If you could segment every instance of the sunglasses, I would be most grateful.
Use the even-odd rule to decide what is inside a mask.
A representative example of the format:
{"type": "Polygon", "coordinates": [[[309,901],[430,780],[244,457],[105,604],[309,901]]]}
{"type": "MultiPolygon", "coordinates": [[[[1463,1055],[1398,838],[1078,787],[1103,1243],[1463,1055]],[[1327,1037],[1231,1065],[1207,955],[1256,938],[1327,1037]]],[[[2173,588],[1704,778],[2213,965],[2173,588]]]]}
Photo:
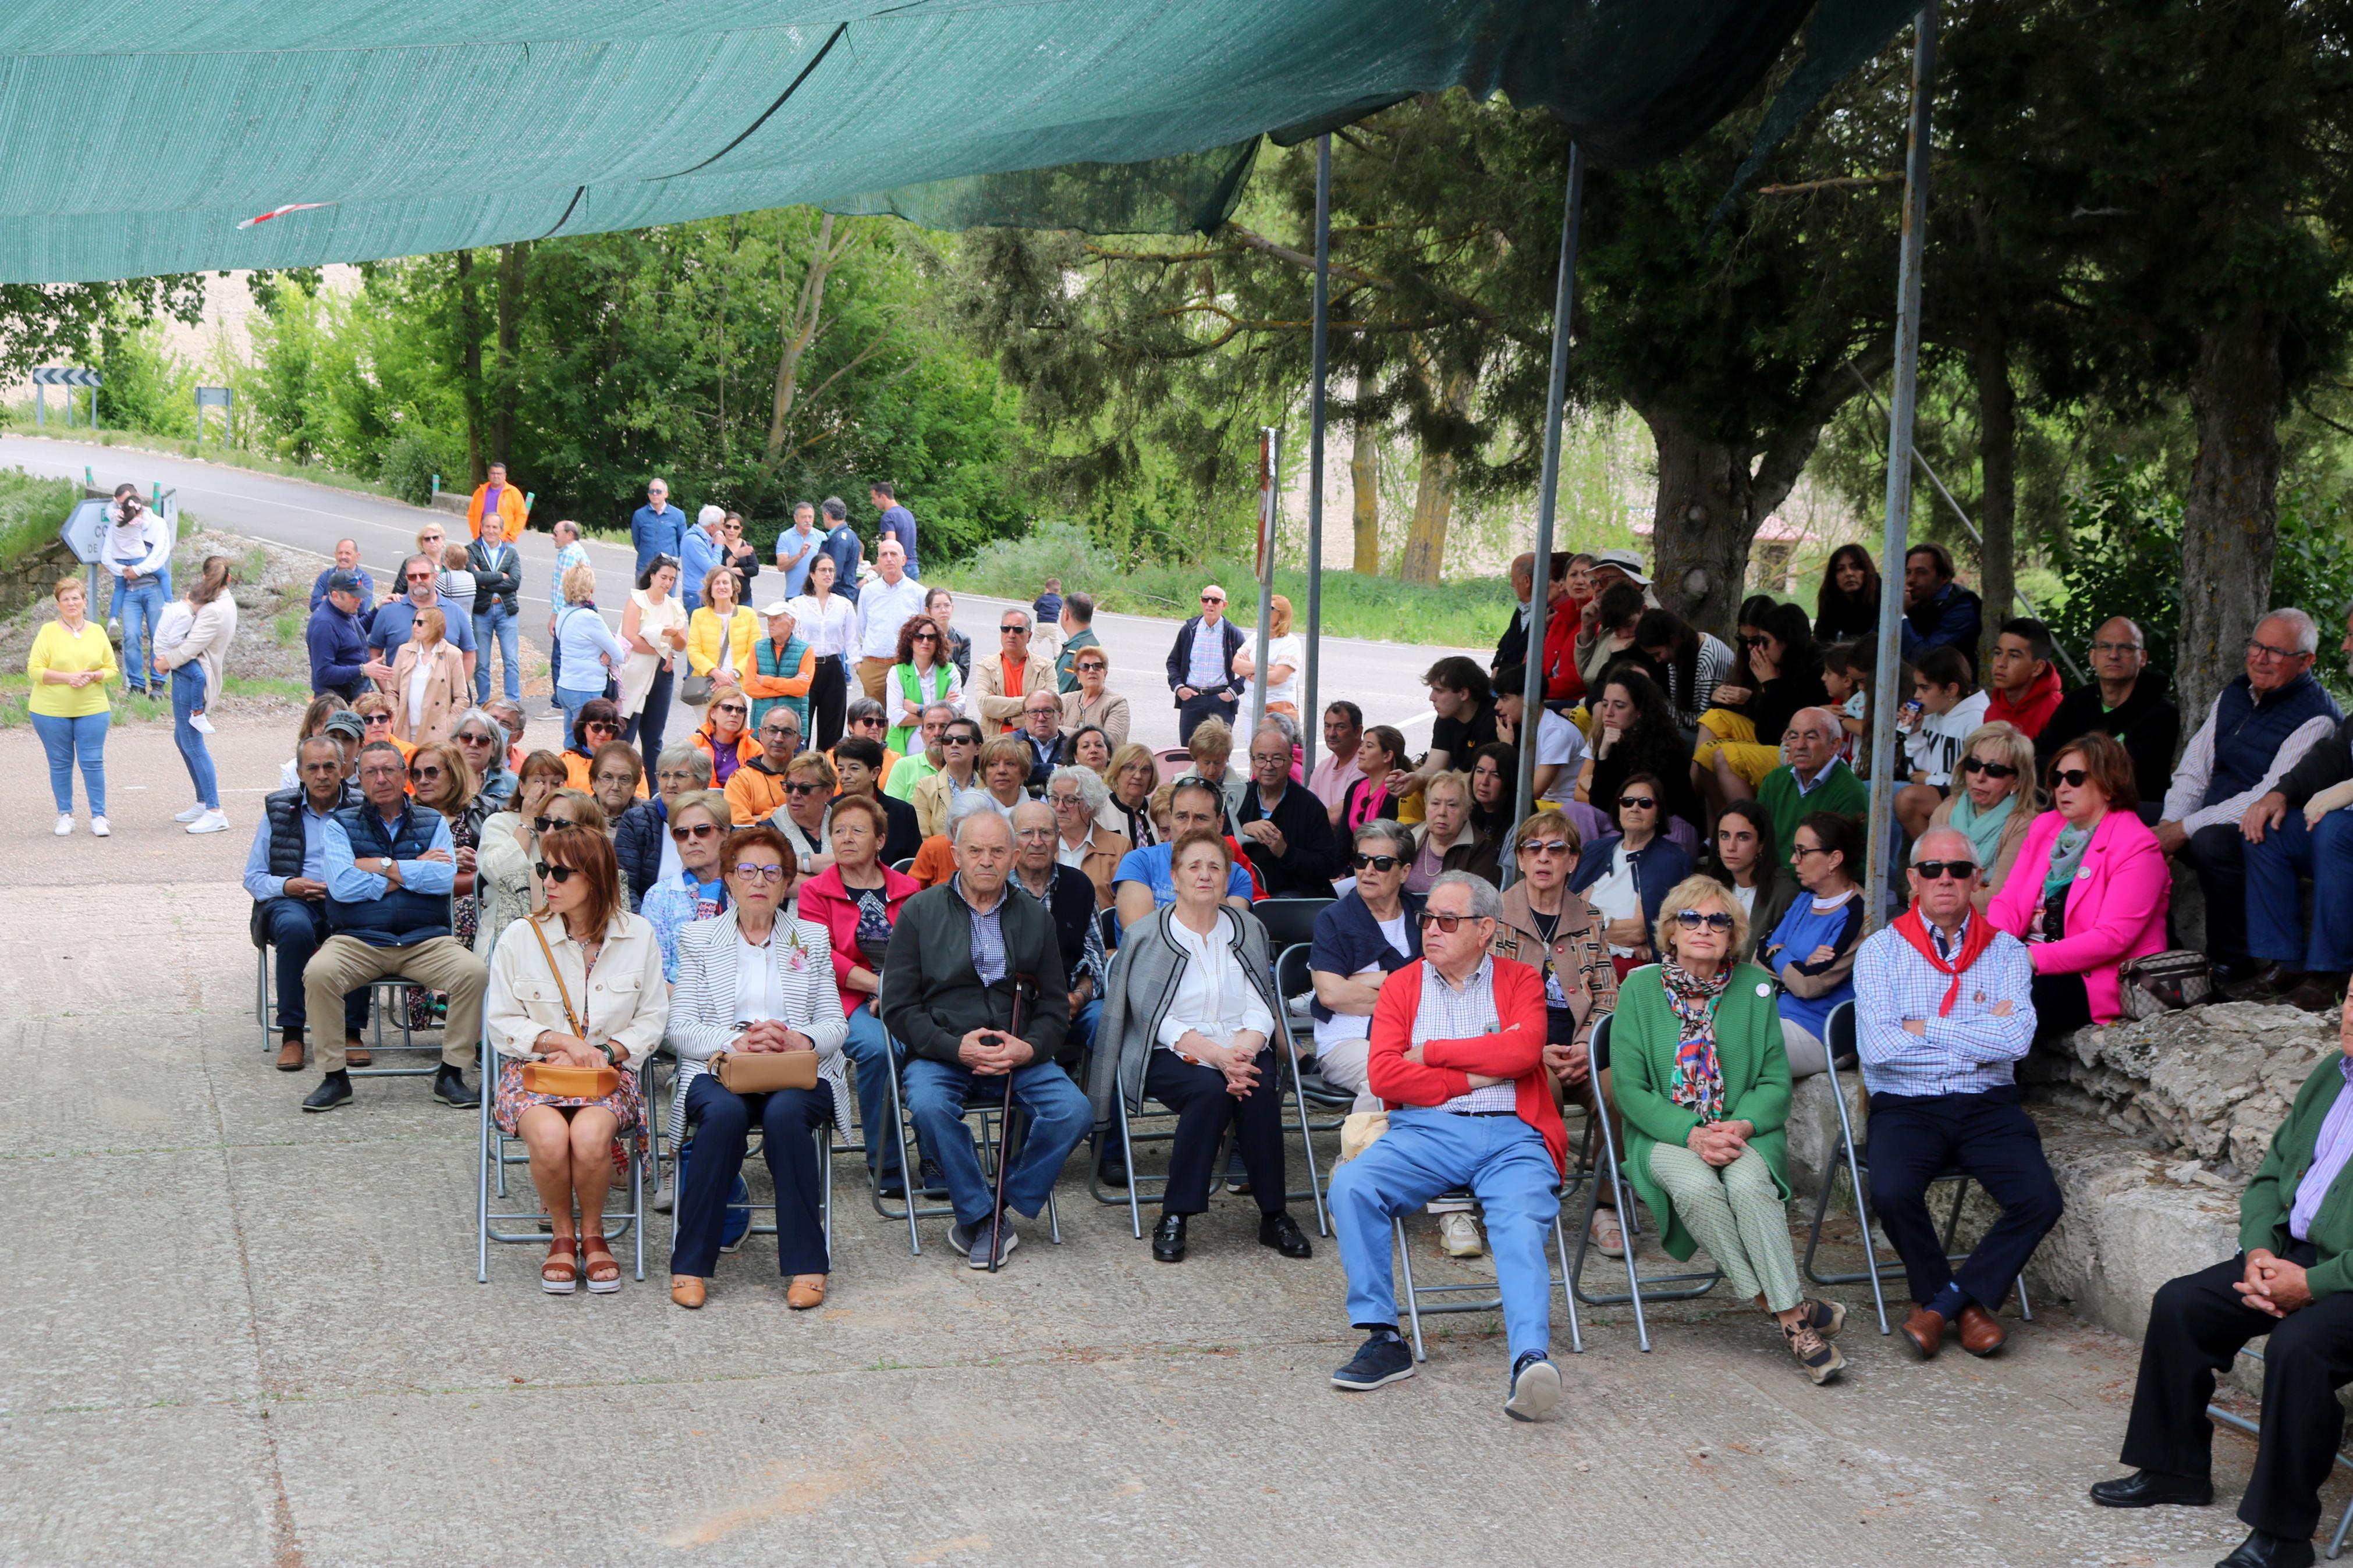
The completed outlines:
{"type": "Polygon", "coordinates": [[[674,841],[683,843],[691,840],[697,841],[717,835],[720,830],[714,826],[708,823],[688,826],[673,826],[670,831],[674,841]]]}
{"type": "Polygon", "coordinates": [[[406,574],[406,580],[411,583],[428,583],[434,580],[434,574],[428,572],[422,574],[412,573],[406,574]]]}
{"type": "Polygon", "coordinates": [[[603,721],[590,721],[583,725],[584,732],[602,732],[609,734],[617,731],[620,727],[617,723],[603,721]]]}
{"type": "Polygon", "coordinates": [[[533,823],[533,832],[543,836],[560,828],[579,826],[569,819],[543,815],[534,817],[533,823]]]}
{"type": "Polygon", "coordinates": [[[372,712],[364,716],[364,722],[370,727],[380,725],[389,726],[392,721],[392,715],[385,712],[372,712]]]}
{"type": "Polygon", "coordinates": [[[539,861],[534,864],[533,869],[541,879],[553,882],[560,886],[568,881],[575,875],[581,874],[577,868],[565,865],[539,861]]]}
{"type": "Polygon", "coordinates": [[[749,710],[745,705],[736,704],[720,704],[713,707],[716,712],[738,715],[745,714],[749,710]]]}
{"type": "Polygon", "coordinates": [[[1968,757],[1962,763],[1963,772],[1969,773],[1981,773],[1989,778],[1998,780],[2017,776],[2020,770],[2009,764],[1984,761],[1975,757],[1968,757]]]}
{"type": "Polygon", "coordinates": [[[1388,873],[1402,862],[1402,858],[1392,855],[1369,855],[1361,853],[1355,856],[1352,864],[1358,872],[1369,869],[1381,873],[1388,873]]]}
{"type": "Polygon", "coordinates": [[[786,868],[779,864],[739,863],[732,868],[736,876],[748,882],[781,882],[786,873],[786,868]]]}
{"type": "Polygon", "coordinates": [[[438,780],[445,775],[445,770],[438,765],[412,766],[408,771],[410,779],[420,781],[438,780]]]}
{"type": "Polygon", "coordinates": [[[1025,635],[1029,632],[1029,627],[1015,625],[1000,626],[1001,634],[1006,636],[1025,635]]]}
{"type": "Polygon", "coordinates": [[[1564,839],[1533,841],[1521,846],[1520,853],[1546,857],[1568,857],[1572,852],[1570,845],[1564,839]]]}
{"type": "Polygon", "coordinates": [[[916,634],[911,640],[914,643],[936,643],[939,639],[937,634],[926,632],[916,634]]]}
{"type": "Polygon", "coordinates": [[[1074,664],[1074,670],[1079,673],[1103,673],[1107,671],[1107,665],[1098,662],[1074,664]]]}
{"type": "Polygon", "coordinates": [[[1456,932],[1465,922],[1475,922],[1480,917],[1473,915],[1459,915],[1425,912],[1419,918],[1419,926],[1425,930],[1433,925],[1444,933],[1451,934],[1456,932]]]}
{"type": "Polygon", "coordinates": [[[975,739],[965,734],[957,733],[955,734],[944,734],[941,738],[941,743],[944,746],[961,746],[976,744],[975,739]]]}
{"type": "Polygon", "coordinates": [[[805,796],[818,792],[823,786],[810,782],[791,782],[783,786],[788,795],[797,797],[805,796]]]}
{"type": "Polygon", "coordinates": [[[490,736],[484,734],[461,732],[455,737],[459,744],[468,746],[489,746],[494,743],[490,736]]]}
{"type": "Polygon", "coordinates": [[[1205,605],[1223,605],[1227,601],[1219,596],[1204,595],[1199,601],[1205,605]]]}
{"type": "Polygon", "coordinates": [[[1680,928],[1688,931],[1696,931],[1704,927],[1715,932],[1728,932],[1734,929],[1735,921],[1733,916],[1721,911],[1704,912],[1689,909],[1678,911],[1677,919],[1680,928]]]}
{"type": "Polygon", "coordinates": [[[1655,797],[1634,795],[1620,795],[1617,804],[1622,809],[1655,809],[1657,803],[1655,797]]]}
{"type": "Polygon", "coordinates": [[[1932,881],[1945,877],[1956,880],[1965,880],[1976,874],[1978,868],[1975,863],[1968,860],[1931,860],[1915,863],[1912,868],[1913,872],[1924,880],[1932,881]]]}

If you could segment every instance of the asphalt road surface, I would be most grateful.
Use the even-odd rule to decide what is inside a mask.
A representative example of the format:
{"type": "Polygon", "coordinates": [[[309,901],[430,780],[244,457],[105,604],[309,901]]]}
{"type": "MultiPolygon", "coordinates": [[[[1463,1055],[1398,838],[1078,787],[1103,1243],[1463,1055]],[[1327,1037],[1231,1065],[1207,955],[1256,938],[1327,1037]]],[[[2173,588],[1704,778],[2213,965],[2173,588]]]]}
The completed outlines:
{"type": "MultiPolygon", "coordinates": [[[[339,538],[353,537],[380,588],[397,582],[397,562],[413,550],[415,533],[427,518],[452,524],[452,515],[385,499],[183,458],[70,441],[15,435],[0,437],[0,465],[79,480],[86,466],[102,486],[135,482],[145,492],[157,484],[178,490],[182,510],[207,525],[318,553],[325,563],[339,538]]],[[[1483,665],[1487,651],[1330,637],[1322,642],[1321,700],[1353,699],[1371,721],[1395,724],[1414,742],[1425,739],[1432,716],[1419,679],[1432,661],[1449,653],[1470,652],[1483,665]]],[[[1155,746],[1175,744],[1176,714],[1166,697],[1164,664],[1177,623],[1161,618],[1104,613],[1097,616],[1094,629],[1113,658],[1111,688],[1131,697],[1135,739],[1155,746]]],[[[554,549],[545,532],[533,530],[520,542],[524,565],[522,634],[544,651],[554,549]]],[[[608,620],[617,625],[634,557],[628,548],[587,541],[608,620]]],[[[1008,601],[959,594],[955,624],[975,640],[976,656],[994,650],[996,617],[1008,601]]],[[[751,602],[765,603],[777,581],[765,574],[752,583],[751,602]]],[[[774,536],[764,531],[759,542],[772,552],[774,536]]]]}

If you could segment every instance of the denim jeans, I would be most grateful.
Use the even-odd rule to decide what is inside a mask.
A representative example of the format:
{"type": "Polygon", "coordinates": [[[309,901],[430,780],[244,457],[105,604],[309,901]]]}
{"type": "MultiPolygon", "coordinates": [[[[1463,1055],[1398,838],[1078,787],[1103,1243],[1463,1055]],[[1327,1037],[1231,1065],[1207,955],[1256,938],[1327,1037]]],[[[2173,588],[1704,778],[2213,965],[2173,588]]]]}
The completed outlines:
{"type": "Polygon", "coordinates": [[[627,719],[620,739],[641,749],[649,777],[654,773],[670,710],[675,673],[670,668],[658,668],[647,692],[640,712],[627,719]]]}
{"type": "MultiPolygon", "coordinates": [[[[265,929],[276,952],[277,1026],[282,1035],[301,1035],[307,1026],[307,1009],[302,974],[311,955],[329,935],[324,902],[281,897],[271,900],[264,910],[265,929]]],[[[367,1022],[371,989],[362,985],[346,994],[343,1005],[345,1037],[350,1040],[359,1038],[367,1022]]]]}
{"type": "Polygon", "coordinates": [[[167,602],[164,584],[153,576],[144,578],[134,587],[127,587],[121,577],[115,577],[111,616],[121,624],[121,668],[128,690],[147,692],[153,668],[153,639],[155,625],[167,602]]]}
{"type": "MultiPolygon", "coordinates": [[[[1006,1085],[1000,1076],[978,1077],[961,1066],[918,1058],[906,1062],[902,1074],[905,1095],[924,1152],[942,1167],[958,1222],[968,1226],[988,1221],[995,1199],[964,1116],[967,1098],[1001,1105],[1006,1085]]],[[[1028,1115],[1018,1154],[1006,1176],[1006,1203],[1009,1211],[1034,1217],[1041,1209],[1069,1154],[1092,1126],[1092,1111],[1088,1099],[1058,1066],[1034,1063],[1011,1074],[1014,1100],[1028,1115]]]]}
{"type": "Polygon", "coordinates": [[[565,713],[565,733],[566,745],[576,731],[580,710],[586,703],[603,696],[601,689],[575,690],[558,686],[554,691],[555,700],[565,713]]]}
{"type": "Polygon", "coordinates": [[[878,1167],[884,1175],[897,1174],[902,1165],[900,1131],[892,1123],[887,1076],[896,1066],[886,1028],[869,1006],[861,1006],[848,1018],[849,1034],[843,1048],[854,1065],[861,1136],[867,1144],[870,1173],[878,1167]]]}
{"type": "Polygon", "coordinates": [[[1469,1187],[1481,1202],[1497,1275],[1510,1357],[1548,1350],[1551,1279],[1546,1247],[1559,1209],[1558,1173],[1536,1130],[1514,1116],[1463,1116],[1433,1108],[1408,1107],[1390,1112],[1388,1131],[1356,1159],[1339,1167],[1332,1182],[1329,1202],[1346,1273],[1349,1321],[1359,1329],[1394,1325],[1398,1318],[1393,1280],[1392,1217],[1454,1187],[1469,1187]]]}
{"type": "Polygon", "coordinates": [[[174,720],[174,739],[192,780],[197,802],[214,812],[221,809],[216,772],[204,735],[194,729],[190,721],[205,701],[207,685],[204,672],[194,661],[173,669],[169,677],[174,720]]]}
{"type": "Polygon", "coordinates": [[[2342,973],[2353,969],[2353,812],[2335,811],[2323,816],[2317,826],[2307,829],[2301,808],[2291,808],[2260,842],[2243,847],[2249,946],[2252,956],[2312,973],[2342,973]],[[2307,876],[2313,884],[2311,931],[2304,931],[2298,881],[2307,876]]]}
{"type": "Polygon", "coordinates": [[[489,700],[491,683],[491,647],[494,640],[503,664],[503,688],[506,701],[520,703],[521,669],[518,658],[519,637],[517,620],[501,603],[494,600],[491,610],[474,612],[472,619],[478,659],[475,676],[475,698],[477,704],[489,700]]]}
{"type": "Polygon", "coordinates": [[[30,720],[47,752],[54,797],[61,816],[73,810],[72,773],[79,761],[91,816],[106,815],[103,752],[111,714],[104,711],[75,718],[34,713],[30,720]]]}

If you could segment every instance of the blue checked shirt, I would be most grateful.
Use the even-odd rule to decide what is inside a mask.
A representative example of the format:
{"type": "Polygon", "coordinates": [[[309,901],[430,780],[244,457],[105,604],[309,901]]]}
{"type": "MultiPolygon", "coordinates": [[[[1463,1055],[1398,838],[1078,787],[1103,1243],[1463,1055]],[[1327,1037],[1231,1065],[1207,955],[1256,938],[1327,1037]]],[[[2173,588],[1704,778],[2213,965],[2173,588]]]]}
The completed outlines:
{"type": "Polygon", "coordinates": [[[996,902],[985,910],[973,902],[959,876],[952,880],[959,896],[967,903],[971,924],[969,956],[983,985],[993,985],[1005,978],[1008,970],[1007,951],[1000,920],[1007,891],[1002,889],[996,902]]]}
{"type": "MultiPolygon", "coordinates": [[[[1871,1092],[1912,1097],[1982,1093],[2013,1085],[2015,1064],[2031,1046],[2037,1023],[2031,997],[2031,964],[2026,945],[2006,932],[1998,932],[1973,966],[1959,975],[1960,989],[1949,1016],[1937,1014],[1954,978],[1938,971],[1892,927],[1864,941],[1853,969],[1858,1048],[1866,1087],[1871,1092]],[[1926,1033],[1916,1036],[1903,1027],[1906,1020],[1923,1020],[1926,1033]],[[2012,1005],[2007,1017],[1991,1010],[2005,999],[2012,1005]]],[[[1957,936],[1948,946],[1941,931],[1931,923],[1929,937],[1947,958],[1961,944],[1957,936]]]]}
{"type": "MultiPolygon", "coordinates": [[[[1424,963],[1422,985],[1409,1043],[1418,1047],[1431,1040],[1467,1039],[1495,1034],[1500,1026],[1493,989],[1493,959],[1483,957],[1479,967],[1459,989],[1451,985],[1432,963],[1424,963]]],[[[1516,1109],[1516,1088],[1509,1082],[1478,1088],[1445,1101],[1439,1109],[1451,1112],[1514,1112],[1516,1109]]]]}

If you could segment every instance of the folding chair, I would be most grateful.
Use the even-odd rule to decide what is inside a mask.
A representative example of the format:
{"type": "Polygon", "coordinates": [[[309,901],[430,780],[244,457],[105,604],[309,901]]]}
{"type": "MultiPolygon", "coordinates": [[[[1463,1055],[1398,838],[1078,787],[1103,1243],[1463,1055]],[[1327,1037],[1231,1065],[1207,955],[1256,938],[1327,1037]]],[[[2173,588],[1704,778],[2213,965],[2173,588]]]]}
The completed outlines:
{"type": "MultiPolygon", "coordinates": [[[[395,974],[368,984],[372,1026],[371,1051],[433,1052],[435,1060],[423,1066],[346,1068],[353,1078],[431,1076],[438,1070],[439,1045],[417,1043],[407,1021],[406,991],[417,983],[395,974]],[[396,1009],[401,1040],[396,1046],[385,1039],[385,1016],[390,1009],[396,1009]]],[[[278,1049],[278,1009],[275,994],[276,956],[274,944],[265,943],[257,946],[256,1014],[266,1052],[278,1049]]]]}
{"type": "Polygon", "coordinates": [[[1644,1310],[1645,1300],[1662,1301],[1691,1300],[1706,1295],[1723,1277],[1721,1268],[1648,1277],[1640,1274],[1635,1259],[1634,1193],[1623,1174],[1606,1109],[1601,1106],[1599,1075],[1609,1067],[1612,1014],[1597,1020],[1590,1037],[1590,1061],[1597,1109],[1588,1113],[1584,1153],[1589,1154],[1597,1129],[1600,1143],[1600,1168],[1589,1176],[1580,1171],[1578,1177],[1588,1183],[1588,1196],[1572,1276],[1576,1296],[1588,1305],[1631,1304],[1641,1351],[1652,1351],[1644,1310]],[[1591,1223],[1598,1207],[1601,1175],[1608,1178],[1626,1240],[1623,1260],[1628,1282],[1627,1292],[1597,1294],[1587,1291],[1580,1281],[1591,1244],[1591,1223]]]}
{"type": "MultiPolygon", "coordinates": [[[[1414,1279],[1403,1214],[1392,1216],[1393,1244],[1399,1264],[1416,1362],[1428,1360],[1421,1324],[1421,1316],[1499,1311],[1503,1304],[1499,1287],[1483,1281],[1452,1284],[1417,1285],[1414,1279]],[[1446,1297],[1480,1292],[1481,1299],[1471,1300],[1444,1300],[1424,1306],[1422,1297],[1446,1297]]],[[[1550,1287],[1561,1289],[1567,1314],[1572,1353],[1583,1353],[1581,1329],[1568,1262],[1569,1254],[1558,1213],[1552,1225],[1553,1253],[1562,1260],[1562,1272],[1550,1276],[1550,1287]]],[[[1474,1195],[1463,1188],[1439,1195],[1447,1199],[1468,1199],[1474,1195]]],[[[1578,1175],[1564,1185],[1563,1194],[1564,1210],[1567,1194],[1583,1176],[1578,1175]]]]}
{"type": "Polygon", "coordinates": [[[1097,915],[1099,931],[1103,948],[1107,953],[1116,950],[1121,931],[1115,908],[1100,909],[1097,915]]]}
{"type": "MultiPolygon", "coordinates": [[[[814,1134],[819,1160],[821,1226],[829,1254],[833,1247],[832,1213],[833,1183],[831,1159],[838,1151],[832,1141],[833,1122],[821,1123],[814,1134]]],[[[751,1236],[775,1237],[779,1231],[774,1218],[776,1208],[772,1189],[770,1201],[725,1205],[729,1208],[744,1208],[755,1215],[764,1212],[772,1216],[765,1222],[754,1218],[745,1234],[751,1236]]],[[[757,1161],[758,1168],[765,1170],[765,1159],[761,1158],[765,1138],[765,1131],[755,1122],[750,1131],[741,1171],[752,1173],[757,1161]]],[[[674,1197],[671,1209],[671,1250],[675,1253],[676,1204],[674,1197]]]]}
{"type": "Polygon", "coordinates": [[[902,875],[910,873],[914,862],[914,857],[903,857],[898,860],[891,863],[891,868],[902,875]]]}
{"type": "MultiPolygon", "coordinates": [[[[2353,1501],[2349,1501],[2323,1554],[2330,1561],[2339,1558],[2353,1525],[2353,1501]]],[[[2260,1425],[2211,1403],[2205,1411],[2209,1416],[2253,1436],[2260,1436],[2260,1425]]],[[[2336,1465],[2353,1471],[2353,1458],[2341,1451],[2334,1457],[2336,1465]]],[[[2241,1348],[2240,1353],[2261,1363],[2264,1359],[2263,1352],[2250,1346],[2241,1348]]]]}
{"type": "MultiPolygon", "coordinates": [[[[921,1205],[918,1201],[921,1156],[913,1121],[906,1110],[900,1074],[893,1072],[889,1080],[892,1114],[900,1139],[906,1197],[895,1211],[875,1184],[872,1201],[877,1213],[889,1220],[905,1219],[912,1254],[921,1256],[918,1220],[955,1216],[953,1204],[921,1205]]],[[[989,1079],[976,1078],[968,1090],[964,1118],[979,1117],[977,1146],[984,1175],[993,1182],[998,1159],[1009,1159],[1018,1146],[1022,1111],[1017,1100],[1014,1128],[998,1128],[1003,1090],[989,1079]]],[[[1046,1206],[1051,1241],[1062,1245],[1054,1194],[1050,1188],[1046,1206]]],[[[903,1047],[893,1037],[891,1042],[894,1057],[904,1058],[903,1047]]],[[[868,1139],[880,1135],[880,1129],[869,1131],[868,1139]]]]}
{"type": "MultiPolygon", "coordinates": [[[[1802,1264],[1807,1279],[1820,1285],[1849,1284],[1869,1279],[1882,1335],[1892,1333],[1871,1226],[1868,1190],[1869,1166],[1855,1141],[1837,1064],[1857,1062],[1857,1034],[1852,1002],[1840,1004],[1829,1016],[1827,1047],[1829,1079],[1839,1121],[1842,1163],[1824,1174],[1802,1264]],[[1866,1271],[1828,1275],[1817,1272],[1815,1259],[1841,1167],[1846,1172],[1856,1198],[1858,1226],[1866,1262],[1866,1271]]],[[[1951,1247],[1970,1182],[1966,1173],[1952,1165],[1931,1179],[1930,1187],[1947,1182],[1955,1184],[1953,1200],[1940,1236],[1950,1264],[1965,1264],[1969,1254],[1953,1254],[1951,1247]]],[[[2022,1319],[2032,1321],[2032,1312],[2023,1273],[2016,1280],[2022,1319]]]]}

